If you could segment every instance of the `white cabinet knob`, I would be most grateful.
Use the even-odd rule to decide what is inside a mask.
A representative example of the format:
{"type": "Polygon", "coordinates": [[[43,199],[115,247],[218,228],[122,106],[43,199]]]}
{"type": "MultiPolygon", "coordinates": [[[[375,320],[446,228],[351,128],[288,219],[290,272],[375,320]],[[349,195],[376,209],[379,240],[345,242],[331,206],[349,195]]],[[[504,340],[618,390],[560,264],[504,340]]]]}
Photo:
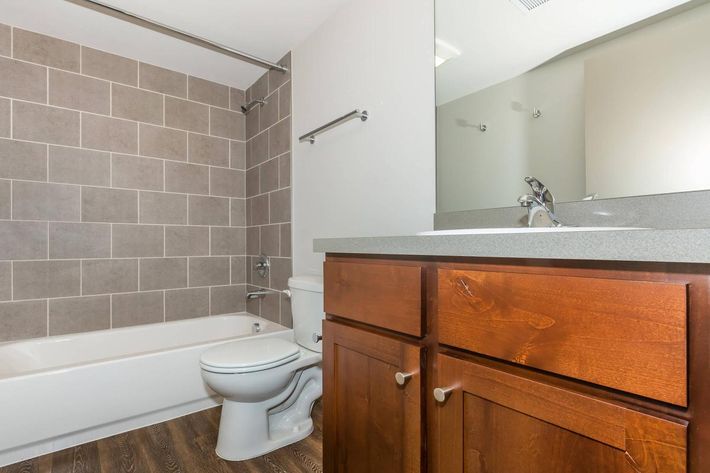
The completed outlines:
{"type": "Polygon", "coordinates": [[[444,403],[448,398],[451,394],[453,392],[454,388],[450,387],[445,387],[447,388],[435,388],[433,391],[434,398],[437,402],[442,403],[444,403]]]}
{"type": "Polygon", "coordinates": [[[412,377],[414,373],[409,373],[397,372],[395,375],[395,379],[398,385],[402,386],[406,384],[412,377]]]}

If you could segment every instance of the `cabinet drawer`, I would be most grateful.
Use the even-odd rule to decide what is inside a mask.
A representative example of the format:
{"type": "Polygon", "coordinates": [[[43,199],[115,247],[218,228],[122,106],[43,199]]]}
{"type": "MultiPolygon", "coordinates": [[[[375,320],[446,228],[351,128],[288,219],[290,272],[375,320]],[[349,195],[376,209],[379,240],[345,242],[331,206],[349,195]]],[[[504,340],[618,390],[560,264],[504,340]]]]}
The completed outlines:
{"type": "Polygon", "coordinates": [[[391,264],[367,264],[343,262],[325,262],[324,267],[324,312],[383,328],[416,336],[422,336],[423,286],[423,272],[421,266],[410,266],[391,264]]]}
{"type": "Polygon", "coordinates": [[[682,284],[597,278],[446,269],[438,271],[438,323],[441,343],[681,406],[687,406],[687,286],[682,284]]]}

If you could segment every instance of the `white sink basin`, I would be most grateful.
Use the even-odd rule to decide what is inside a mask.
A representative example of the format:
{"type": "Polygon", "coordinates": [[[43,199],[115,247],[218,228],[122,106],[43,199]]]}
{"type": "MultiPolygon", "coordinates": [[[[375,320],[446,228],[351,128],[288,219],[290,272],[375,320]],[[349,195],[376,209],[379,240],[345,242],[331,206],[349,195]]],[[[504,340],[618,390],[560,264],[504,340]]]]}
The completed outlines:
{"type": "Polygon", "coordinates": [[[420,236],[441,235],[472,235],[495,234],[541,233],[579,232],[611,231],[630,230],[642,230],[645,228],[629,227],[578,227],[567,226],[563,227],[538,227],[532,228],[526,227],[504,228],[482,228],[464,229],[444,230],[420,232],[416,234],[420,236]]]}

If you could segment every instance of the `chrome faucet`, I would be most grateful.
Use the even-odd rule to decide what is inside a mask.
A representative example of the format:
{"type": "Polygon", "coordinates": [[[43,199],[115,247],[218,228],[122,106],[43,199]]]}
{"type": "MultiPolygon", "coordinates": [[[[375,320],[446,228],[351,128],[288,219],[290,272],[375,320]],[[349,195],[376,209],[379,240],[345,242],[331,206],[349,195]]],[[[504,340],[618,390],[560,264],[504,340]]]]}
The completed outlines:
{"type": "Polygon", "coordinates": [[[518,199],[519,204],[528,209],[528,227],[560,227],[565,225],[557,218],[554,212],[555,200],[554,196],[550,190],[541,182],[536,178],[532,176],[528,176],[523,179],[531,187],[532,193],[520,196],[518,199]]]}

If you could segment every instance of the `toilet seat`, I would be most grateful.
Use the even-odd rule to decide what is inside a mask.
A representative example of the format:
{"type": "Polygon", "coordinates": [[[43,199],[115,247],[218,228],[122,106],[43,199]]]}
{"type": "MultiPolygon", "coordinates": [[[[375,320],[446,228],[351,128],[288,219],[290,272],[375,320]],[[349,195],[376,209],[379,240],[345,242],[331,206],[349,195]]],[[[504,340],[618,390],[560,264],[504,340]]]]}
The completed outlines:
{"type": "Polygon", "coordinates": [[[216,373],[248,373],[270,369],[283,365],[297,359],[300,355],[300,347],[295,343],[279,338],[258,338],[234,341],[216,346],[204,352],[200,359],[201,366],[204,370],[216,373]]]}

